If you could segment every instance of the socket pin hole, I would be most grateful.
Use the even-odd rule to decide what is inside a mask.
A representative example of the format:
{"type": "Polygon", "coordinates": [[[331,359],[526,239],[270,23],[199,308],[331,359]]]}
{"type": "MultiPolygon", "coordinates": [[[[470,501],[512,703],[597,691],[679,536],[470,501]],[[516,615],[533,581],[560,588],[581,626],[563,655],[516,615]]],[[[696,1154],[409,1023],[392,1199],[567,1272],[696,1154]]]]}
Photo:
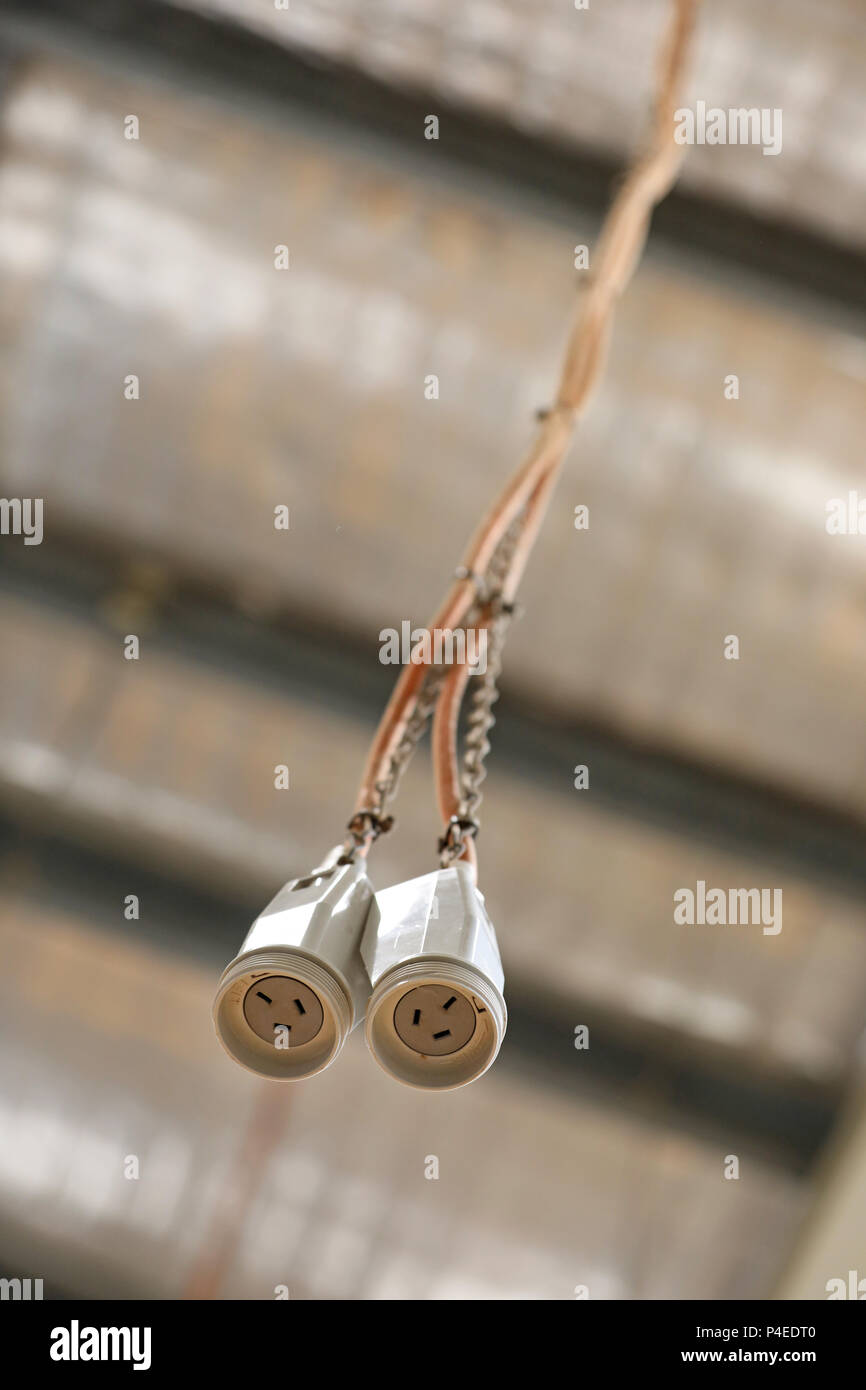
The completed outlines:
{"type": "Polygon", "coordinates": [[[433,980],[408,989],[396,1003],[392,1015],[394,1032],[405,1046],[421,1056],[440,1058],[459,1052],[470,1043],[475,1033],[477,1016],[472,995],[458,993],[450,983],[433,980]]]}
{"type": "Polygon", "coordinates": [[[279,1038],[292,1049],[306,1045],[319,1035],[324,1023],[324,1012],[322,1003],[315,991],[303,981],[293,977],[271,975],[251,986],[243,1002],[243,1013],[247,1024],[256,1036],[269,1044],[279,1038]]]}

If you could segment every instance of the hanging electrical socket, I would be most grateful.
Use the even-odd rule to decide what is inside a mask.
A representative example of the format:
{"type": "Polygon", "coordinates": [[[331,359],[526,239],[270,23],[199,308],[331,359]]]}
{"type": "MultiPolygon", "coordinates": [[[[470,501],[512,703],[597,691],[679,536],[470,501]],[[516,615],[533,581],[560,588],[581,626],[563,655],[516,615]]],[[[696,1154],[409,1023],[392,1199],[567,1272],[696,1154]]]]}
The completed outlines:
{"type": "Polygon", "coordinates": [[[212,1013],[218,1038],[231,1057],[250,1070],[275,1080],[296,1080],[316,1074],[334,1061],[351,1030],[363,1017],[371,986],[360,952],[360,941],[374,894],[361,857],[350,858],[338,847],[320,868],[304,877],[289,881],[255,921],[240,950],[221,978],[212,1013]]]}
{"type": "Polygon", "coordinates": [[[502,993],[504,978],[496,938],[471,866],[461,860],[457,864],[378,892],[371,907],[361,949],[373,989],[367,1008],[366,1036],[371,1052],[384,1070],[407,1084],[422,1088],[450,1089],[469,1083],[489,1068],[498,1053],[506,1028],[506,1009],[502,993]]]}

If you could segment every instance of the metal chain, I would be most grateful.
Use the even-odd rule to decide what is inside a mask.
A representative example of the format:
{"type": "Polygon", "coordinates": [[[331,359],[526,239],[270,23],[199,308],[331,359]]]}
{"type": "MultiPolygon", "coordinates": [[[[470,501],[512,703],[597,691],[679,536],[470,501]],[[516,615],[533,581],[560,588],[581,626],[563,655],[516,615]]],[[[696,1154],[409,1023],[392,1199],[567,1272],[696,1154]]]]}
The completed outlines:
{"type": "Polygon", "coordinates": [[[384,807],[395,795],[402,777],[420,740],[423,736],[436,704],[447,670],[446,666],[431,666],[422,685],[415,707],[408,721],[403,735],[392,757],[386,778],[375,785],[380,799],[380,806],[384,807]]]}
{"type": "Polygon", "coordinates": [[[493,707],[499,697],[498,682],[506,633],[514,612],[513,606],[502,603],[501,589],[508,572],[523,520],[521,514],[513,522],[494,553],[484,581],[486,607],[495,609],[488,628],[486,669],[482,675],[476,676],[467,718],[461,777],[461,800],[457,815],[452,817],[439,844],[441,865],[446,868],[462,856],[467,837],[477,835],[480,825],[477,813],[483,797],[481,786],[486,776],[485,761],[491,747],[488,736],[495,722],[493,707]]]}
{"type": "Polygon", "coordinates": [[[394,823],[393,816],[384,814],[386,806],[395,796],[401,779],[419,742],[422,738],[437,701],[447,668],[443,666],[431,666],[426,675],[413,710],[400,741],[391,758],[386,777],[376,784],[377,801],[375,806],[357,812],[347,825],[349,835],[346,842],[346,851],[350,854],[391,830],[394,823]]]}
{"type": "Polygon", "coordinates": [[[467,717],[461,775],[461,799],[457,815],[452,817],[439,844],[441,865],[446,867],[461,857],[467,838],[476,836],[480,827],[478,812],[483,797],[481,786],[486,776],[485,760],[491,747],[488,735],[495,722],[493,707],[499,697],[498,683],[506,629],[512,616],[511,611],[501,610],[489,625],[486,669],[483,675],[476,677],[467,717]]]}
{"type": "MultiPolygon", "coordinates": [[[[498,698],[497,681],[505,632],[514,611],[501,603],[501,588],[507,575],[523,519],[521,515],[511,524],[494,552],[484,576],[474,576],[478,599],[463,621],[467,627],[479,619],[484,609],[494,608],[494,615],[488,626],[486,671],[474,690],[467,725],[462,783],[461,816],[453,818],[441,846],[443,864],[451,862],[462,853],[466,834],[476,834],[478,826],[474,813],[481,801],[480,786],[486,775],[484,761],[490,748],[487,735],[494,722],[492,707],[498,698]]],[[[443,665],[429,667],[414,707],[402,736],[391,758],[386,777],[376,784],[376,804],[357,812],[348,823],[345,849],[347,857],[389,831],[395,822],[393,816],[384,814],[386,807],[395,796],[404,773],[428,725],[449,668],[443,665]]]]}
{"type": "Polygon", "coordinates": [[[489,733],[495,723],[493,707],[499,697],[498,680],[501,671],[502,651],[510,614],[500,613],[491,625],[488,641],[487,666],[484,675],[479,677],[471,699],[464,744],[463,771],[461,780],[462,796],[460,808],[460,817],[474,819],[482,799],[481,786],[486,776],[485,760],[490,750],[489,733]]]}

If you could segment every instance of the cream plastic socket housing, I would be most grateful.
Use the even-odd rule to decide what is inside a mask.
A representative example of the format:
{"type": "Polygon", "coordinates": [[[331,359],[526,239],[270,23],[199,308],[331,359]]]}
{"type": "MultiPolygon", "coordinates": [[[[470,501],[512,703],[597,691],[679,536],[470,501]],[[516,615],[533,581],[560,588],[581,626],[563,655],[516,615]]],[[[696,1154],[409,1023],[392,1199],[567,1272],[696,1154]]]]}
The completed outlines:
{"type": "Polygon", "coordinates": [[[506,1029],[506,1009],[502,993],[504,978],[496,938],[470,865],[461,863],[378,892],[371,908],[361,948],[373,988],[367,1008],[366,1039],[375,1059],[387,1072],[406,1084],[427,1089],[453,1089],[476,1079],[494,1062],[506,1029]]]}
{"type": "Polygon", "coordinates": [[[255,921],[239,952],[223,973],[214,1003],[213,1018],[218,1039],[231,1057],[249,1070],[275,1080],[296,1080],[315,1075],[333,1062],[353,1027],[362,1019],[371,988],[360,952],[361,937],[374,894],[362,859],[347,860],[340,848],[334,850],[324,865],[307,876],[289,881],[255,921]]]}

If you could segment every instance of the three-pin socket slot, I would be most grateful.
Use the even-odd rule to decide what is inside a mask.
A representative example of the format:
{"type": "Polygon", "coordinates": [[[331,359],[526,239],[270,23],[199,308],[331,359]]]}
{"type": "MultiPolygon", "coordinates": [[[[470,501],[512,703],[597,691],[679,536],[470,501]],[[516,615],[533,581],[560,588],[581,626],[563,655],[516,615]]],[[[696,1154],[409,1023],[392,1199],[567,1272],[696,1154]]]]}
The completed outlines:
{"type": "Polygon", "coordinates": [[[388,1073],[405,1084],[426,1089],[446,1090],[460,1087],[482,1075],[494,1061],[504,1035],[506,1018],[504,1001],[491,980],[480,973],[456,962],[429,958],[403,963],[379,981],[367,1007],[366,1040],[375,1059],[388,1073]]]}

